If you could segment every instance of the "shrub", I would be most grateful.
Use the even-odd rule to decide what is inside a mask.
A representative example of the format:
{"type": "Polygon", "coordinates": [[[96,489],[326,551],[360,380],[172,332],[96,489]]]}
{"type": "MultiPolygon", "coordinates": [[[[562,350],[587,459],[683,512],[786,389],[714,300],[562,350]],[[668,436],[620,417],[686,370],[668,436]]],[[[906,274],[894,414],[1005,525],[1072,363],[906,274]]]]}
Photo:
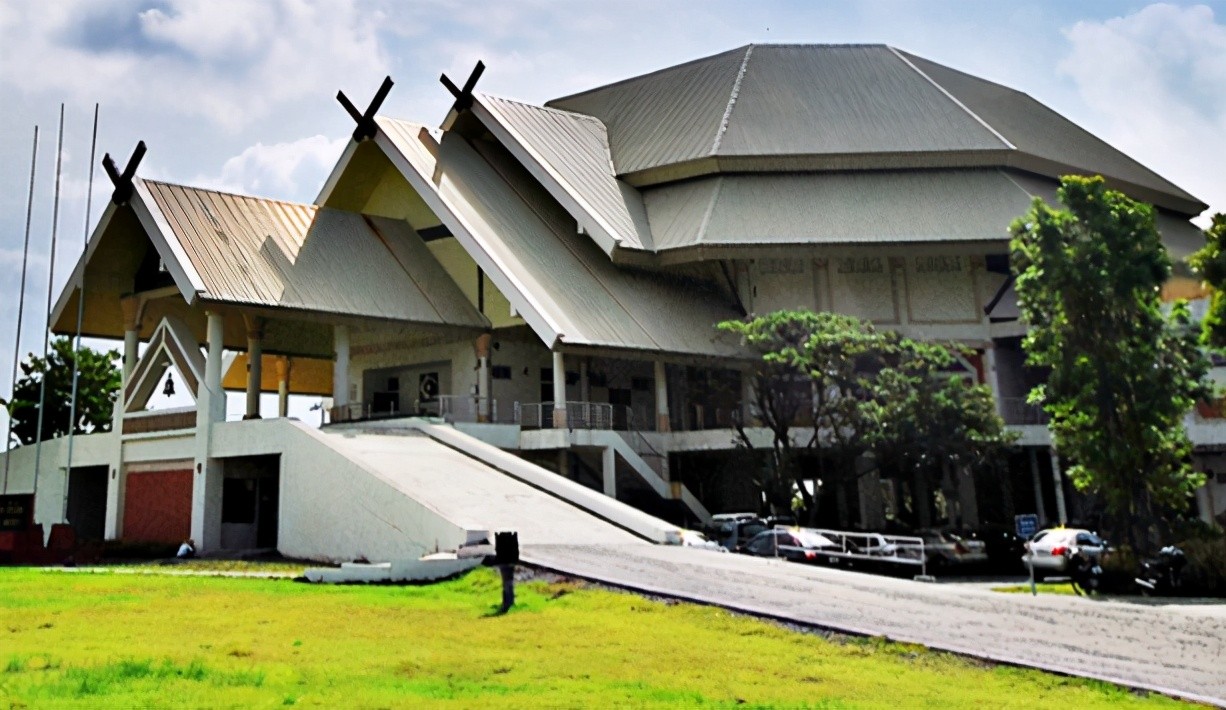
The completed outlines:
{"type": "Polygon", "coordinates": [[[1190,539],[1179,545],[1186,555],[1187,563],[1183,575],[1184,594],[1202,596],[1226,597],[1226,539],[1220,536],[1215,539],[1190,539]]]}

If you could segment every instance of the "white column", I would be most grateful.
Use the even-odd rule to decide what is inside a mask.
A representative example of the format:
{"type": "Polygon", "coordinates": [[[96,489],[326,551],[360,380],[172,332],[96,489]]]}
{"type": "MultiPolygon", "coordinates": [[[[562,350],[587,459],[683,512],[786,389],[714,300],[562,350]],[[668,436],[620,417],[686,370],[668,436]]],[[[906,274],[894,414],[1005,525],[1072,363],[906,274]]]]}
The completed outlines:
{"type": "Polygon", "coordinates": [[[119,299],[124,323],[124,343],[122,368],[124,385],[126,386],[137,361],[138,356],[139,334],[140,322],[144,304],[139,296],[129,296],[119,299]]]}
{"type": "Polygon", "coordinates": [[[1035,502],[1035,510],[1041,524],[1045,524],[1048,520],[1041,488],[1041,480],[1038,461],[1037,450],[1035,447],[1028,447],[1028,451],[1035,502]]]}
{"type": "Polygon", "coordinates": [[[278,417],[285,418],[288,414],[288,400],[290,368],[289,358],[283,356],[276,359],[276,365],[278,384],[278,417]]]}
{"type": "Polygon", "coordinates": [[[344,325],[336,325],[334,329],[334,351],[335,355],[333,375],[333,397],[334,411],[341,412],[340,420],[348,419],[349,391],[349,364],[350,344],[348,327],[344,325]]]}
{"type": "Polygon", "coordinates": [[[477,337],[475,344],[475,348],[478,364],[478,383],[477,418],[478,422],[490,422],[491,398],[490,350],[492,335],[487,332],[477,337]]]}
{"type": "Polygon", "coordinates": [[[1055,498],[1057,510],[1058,521],[1060,525],[1064,525],[1068,523],[1062,480],[1063,478],[1060,466],[1058,454],[1054,448],[1051,451],[1052,475],[1055,489],[1055,498]]]}
{"type": "Polygon", "coordinates": [[[669,432],[671,428],[667,392],[666,368],[662,361],[654,361],[655,398],[657,425],[656,430],[660,432],[669,432]]]}
{"type": "Polygon", "coordinates": [[[225,392],[222,388],[222,363],[224,355],[224,318],[220,313],[208,312],[207,317],[207,353],[204,381],[199,384],[197,396],[197,420],[195,442],[195,464],[193,475],[191,534],[201,552],[219,549],[221,542],[221,513],[223,466],[221,460],[211,457],[211,435],[214,425],[224,421],[226,412],[225,392]]]}
{"type": "Polygon", "coordinates": [[[992,392],[996,413],[1003,418],[1004,412],[995,346],[994,342],[990,341],[985,347],[983,359],[986,383],[992,392]]]}
{"type": "Polygon", "coordinates": [[[609,497],[616,498],[616,453],[613,447],[609,446],[602,450],[602,467],[603,489],[604,494],[609,497]]]}
{"type": "Polygon", "coordinates": [[[564,358],[561,352],[552,352],[553,385],[553,399],[554,403],[553,418],[553,427],[558,428],[566,428],[568,424],[567,419],[566,383],[564,358]]]}
{"type": "Polygon", "coordinates": [[[253,419],[260,418],[260,397],[262,386],[262,344],[264,332],[264,318],[244,316],[247,330],[248,358],[248,371],[247,375],[245,419],[253,419]]]}

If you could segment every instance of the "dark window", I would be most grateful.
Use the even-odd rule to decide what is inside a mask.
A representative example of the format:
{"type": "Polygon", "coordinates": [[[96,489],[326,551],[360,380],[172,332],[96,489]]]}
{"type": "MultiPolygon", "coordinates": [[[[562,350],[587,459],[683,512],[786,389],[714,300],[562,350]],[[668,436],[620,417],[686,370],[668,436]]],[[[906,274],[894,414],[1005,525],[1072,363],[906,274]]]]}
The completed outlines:
{"type": "Polygon", "coordinates": [[[511,367],[506,365],[496,365],[491,367],[491,375],[492,379],[510,380],[512,376],[511,371],[511,367]]]}
{"type": "Polygon", "coordinates": [[[631,380],[631,389],[638,391],[651,391],[653,388],[653,382],[652,378],[640,377],[633,377],[631,380]]]}
{"type": "Polygon", "coordinates": [[[399,377],[389,377],[387,381],[387,385],[386,390],[390,392],[398,392],[400,387],[399,377]]]}
{"type": "Polygon", "coordinates": [[[223,480],[222,523],[251,524],[255,522],[256,505],[257,501],[256,490],[256,480],[248,478],[227,478],[223,480]]]}

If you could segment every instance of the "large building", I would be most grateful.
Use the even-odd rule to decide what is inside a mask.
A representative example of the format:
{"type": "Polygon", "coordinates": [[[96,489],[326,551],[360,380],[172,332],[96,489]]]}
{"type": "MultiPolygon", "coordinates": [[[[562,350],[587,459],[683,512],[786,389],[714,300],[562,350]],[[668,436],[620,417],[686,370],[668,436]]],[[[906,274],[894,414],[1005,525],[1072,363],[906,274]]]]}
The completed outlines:
{"type": "MultiPolygon", "coordinates": [[[[1051,452],[1042,413],[1024,403],[1035,376],[1023,367],[1022,333],[1008,278],[1007,226],[1038,197],[1053,202],[1059,175],[1101,174],[1111,186],[1156,206],[1163,237],[1175,257],[1185,257],[1203,241],[1189,221],[1205,204],[1025,94],[883,45],[752,45],[536,105],[454,88],[455,105],[438,128],[380,115],[363,118],[314,204],[297,204],[139,179],[119,186],[56,306],[54,331],[71,333],[83,298],[85,335],[123,340],[125,384],[111,433],[77,436],[71,466],[62,440],[45,444],[36,515],[44,524],[65,520],[107,538],[159,540],[193,535],[206,549],[274,547],[302,556],[371,558],[458,544],[464,535],[418,523],[431,513],[453,522],[476,504],[458,500],[453,514],[437,501],[461,460],[479,460],[502,472],[520,465],[573,481],[664,517],[690,521],[759,504],[751,476],[732,460],[731,421],[746,411],[749,353],[713,327],[718,321],[785,308],[832,309],[917,338],[959,341],[976,353],[961,362],[968,376],[992,386],[1000,412],[1024,445],[999,486],[953,470],[933,496],[944,499],[924,523],[974,525],[1028,511],[1052,520],[1076,518],[1075,499],[1051,452]],[[331,396],[330,425],[318,431],[283,419],[290,393],[331,396]],[[197,397],[190,410],[146,411],[146,404],[169,367],[197,397]],[[224,390],[246,390],[248,421],[224,421],[224,390]],[[279,411],[260,411],[263,392],[280,393],[279,411]],[[411,419],[441,416],[454,430],[411,419]]],[[[909,484],[872,474],[829,497],[840,525],[879,529],[911,495],[909,484]]],[[[1226,428],[1193,412],[1190,431],[1205,454],[1226,443],[1226,428]]],[[[9,492],[30,492],[35,477],[28,447],[11,454],[9,492]]],[[[1226,510],[1226,486],[1214,481],[1200,495],[1206,517],[1226,510]]]]}

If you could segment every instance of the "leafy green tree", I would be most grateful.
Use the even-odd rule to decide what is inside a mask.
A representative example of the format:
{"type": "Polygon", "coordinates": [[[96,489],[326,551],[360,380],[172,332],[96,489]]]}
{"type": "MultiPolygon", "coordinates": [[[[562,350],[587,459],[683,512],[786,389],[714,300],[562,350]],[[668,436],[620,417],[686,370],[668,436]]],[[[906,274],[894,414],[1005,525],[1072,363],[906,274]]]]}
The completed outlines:
{"type": "Polygon", "coordinates": [[[1172,269],[1155,224],[1153,208],[1106,188],[1102,177],[1064,177],[1057,195],[1064,209],[1055,209],[1036,199],[1029,213],[1012,223],[1011,255],[1021,312],[1030,329],[1024,341],[1028,364],[1051,370],[1046,384],[1034,389],[1029,398],[1049,412],[1055,447],[1074,463],[1067,471],[1075,486],[1101,494],[1114,535],[1123,533],[1136,551],[1149,552],[1155,532],[1161,534],[1165,515],[1185,511],[1189,497],[1205,480],[1190,465],[1191,446],[1182,421],[1197,399],[1208,394],[1206,359],[1198,348],[1186,305],[1177,303],[1168,317],[1162,310],[1159,291],[1172,269]]]}
{"type": "Polygon", "coordinates": [[[882,467],[911,478],[913,486],[912,501],[917,524],[925,527],[930,524],[930,491],[963,469],[974,469],[996,464],[1016,439],[1006,428],[996,409],[990,389],[986,386],[971,383],[965,376],[954,373],[959,345],[895,338],[887,356],[886,365],[873,380],[874,390],[868,419],[877,425],[868,432],[868,442],[882,467]]]}
{"type": "MultiPolygon", "coordinates": [[[[47,360],[31,353],[21,365],[22,376],[17,383],[10,401],[0,400],[13,419],[12,432],[16,445],[35,443],[38,430],[38,406],[42,377],[46,374],[45,411],[42,424],[42,441],[67,434],[69,429],[73,363],[76,358],[71,338],[59,337],[52,341],[47,360]]],[[[116,362],[120,356],[117,350],[100,352],[82,346],[80,352],[75,434],[109,430],[112,422],[113,396],[121,387],[122,377],[116,362]]]]}
{"type": "MultiPolygon", "coordinates": [[[[759,482],[775,510],[789,506],[795,491],[800,496],[801,517],[814,522],[822,490],[848,485],[874,469],[857,470],[856,459],[872,451],[901,469],[921,471],[927,477],[944,465],[975,465],[998,451],[1009,441],[987,388],[968,385],[947,372],[956,358],[948,346],[913,341],[854,317],[825,312],[782,311],[719,324],[721,329],[739,334],[761,357],[755,369],[752,408],[759,422],[770,434],[769,457],[759,482]],[[806,462],[813,462],[824,487],[809,489],[804,480],[813,476],[806,462]]],[[[738,444],[753,449],[755,442],[751,425],[737,422],[738,444]]]]}
{"type": "Polygon", "coordinates": [[[1190,262],[1194,270],[1199,273],[1211,289],[1209,308],[1202,322],[1202,343],[1218,350],[1226,350],[1226,214],[1219,213],[1214,215],[1210,226],[1205,232],[1206,246],[1191,256],[1190,262]]]}

